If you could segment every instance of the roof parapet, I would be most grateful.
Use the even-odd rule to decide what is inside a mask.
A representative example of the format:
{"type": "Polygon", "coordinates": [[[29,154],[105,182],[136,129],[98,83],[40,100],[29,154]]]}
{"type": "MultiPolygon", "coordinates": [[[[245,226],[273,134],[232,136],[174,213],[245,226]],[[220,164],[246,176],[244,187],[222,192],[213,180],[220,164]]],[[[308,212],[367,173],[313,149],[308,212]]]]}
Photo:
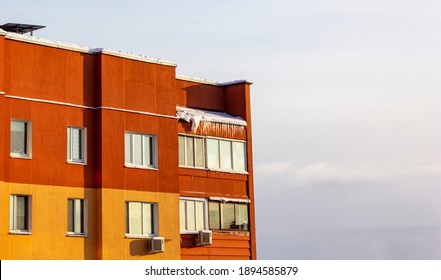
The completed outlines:
{"type": "Polygon", "coordinates": [[[236,80],[232,81],[224,82],[213,81],[205,79],[195,77],[183,75],[181,74],[177,74],[176,77],[176,79],[193,82],[216,86],[226,86],[230,85],[237,84],[245,83],[252,84],[252,82],[245,80],[236,80]]]}
{"type": "MultiPolygon", "coordinates": [[[[111,49],[105,48],[92,48],[76,44],[57,41],[55,41],[38,37],[25,35],[13,32],[10,32],[0,29],[0,36],[4,36],[9,39],[51,47],[74,51],[92,54],[105,54],[124,58],[146,62],[168,66],[177,67],[177,64],[170,61],[133,53],[111,49]]],[[[214,81],[180,74],[176,74],[176,79],[181,80],[199,83],[216,86],[226,86],[245,83],[252,84],[252,82],[245,80],[237,80],[224,82],[214,81]]]]}
{"type": "Polygon", "coordinates": [[[168,60],[164,60],[143,55],[133,53],[111,49],[103,48],[95,48],[90,50],[93,53],[98,53],[110,55],[125,58],[147,62],[164,65],[176,67],[178,65],[168,60]]]}

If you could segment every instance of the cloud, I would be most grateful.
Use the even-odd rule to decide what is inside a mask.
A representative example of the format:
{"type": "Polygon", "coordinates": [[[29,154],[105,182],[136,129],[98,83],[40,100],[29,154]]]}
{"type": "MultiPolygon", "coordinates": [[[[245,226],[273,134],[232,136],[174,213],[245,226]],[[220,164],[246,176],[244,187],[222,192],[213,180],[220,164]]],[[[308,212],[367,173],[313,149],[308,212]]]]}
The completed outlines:
{"type": "Polygon", "coordinates": [[[334,162],[318,162],[305,165],[297,165],[294,161],[275,161],[267,163],[257,164],[255,168],[256,177],[264,182],[269,180],[272,181],[277,177],[277,181],[299,186],[312,185],[319,183],[334,183],[339,182],[346,183],[367,182],[371,181],[378,182],[382,182],[424,176],[429,176],[441,177],[441,165],[428,165],[400,166],[389,164],[382,165],[373,163],[367,164],[354,164],[334,162]]]}
{"type": "Polygon", "coordinates": [[[384,163],[380,164],[372,162],[360,163],[322,161],[308,164],[300,164],[291,160],[281,160],[255,165],[256,218],[257,220],[259,257],[267,259],[438,259],[441,255],[440,246],[432,246],[440,242],[441,218],[441,208],[439,204],[441,175],[441,165],[425,165],[397,163],[384,163]],[[276,244],[271,240],[284,240],[276,244]]]}

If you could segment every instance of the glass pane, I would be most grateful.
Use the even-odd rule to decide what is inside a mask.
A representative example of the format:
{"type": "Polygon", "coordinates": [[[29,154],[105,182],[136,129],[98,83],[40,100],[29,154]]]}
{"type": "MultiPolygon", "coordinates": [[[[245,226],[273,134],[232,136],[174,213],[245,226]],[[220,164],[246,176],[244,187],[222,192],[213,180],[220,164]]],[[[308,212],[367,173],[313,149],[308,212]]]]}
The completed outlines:
{"type": "Polygon", "coordinates": [[[68,146],[67,148],[68,156],[68,160],[71,160],[72,159],[71,146],[72,148],[71,133],[71,129],[69,126],[67,129],[68,146]]]}
{"type": "Polygon", "coordinates": [[[218,143],[219,141],[215,139],[207,139],[207,160],[208,168],[214,168],[218,169],[219,167],[219,148],[218,143]]]}
{"type": "Polygon", "coordinates": [[[129,207],[128,206],[129,229],[129,233],[132,234],[142,234],[141,212],[141,203],[133,202],[128,203],[129,207]]]}
{"type": "Polygon", "coordinates": [[[210,202],[209,205],[209,215],[210,225],[210,229],[220,229],[220,222],[219,203],[217,202],[210,202]]]}
{"type": "Polygon", "coordinates": [[[153,164],[152,147],[153,141],[152,137],[144,135],[144,152],[145,164],[150,166],[154,165],[153,164]]]}
{"type": "Polygon", "coordinates": [[[247,205],[237,204],[235,205],[236,217],[236,229],[245,230],[249,230],[248,211],[248,207],[247,205]]]}
{"type": "Polygon", "coordinates": [[[133,164],[137,165],[141,165],[143,164],[142,157],[143,157],[142,152],[142,135],[138,134],[132,134],[133,140],[133,152],[134,160],[133,164]]]}
{"type": "Polygon", "coordinates": [[[196,230],[195,211],[195,202],[193,201],[187,201],[187,224],[187,230],[190,231],[194,231],[196,230]]]}
{"type": "Polygon", "coordinates": [[[11,121],[11,125],[10,152],[13,153],[23,154],[27,154],[26,140],[27,136],[27,126],[26,122],[16,121],[11,121]]]}
{"type": "Polygon", "coordinates": [[[197,201],[196,204],[196,230],[199,231],[204,229],[204,222],[205,224],[204,217],[204,202],[200,201],[197,201]]]}
{"type": "Polygon", "coordinates": [[[74,200],[72,199],[68,199],[68,232],[73,232],[74,230],[74,200]]]}
{"type": "Polygon", "coordinates": [[[180,229],[181,231],[185,231],[186,229],[186,201],[182,200],[180,200],[180,229]]]}
{"type": "Polygon", "coordinates": [[[125,163],[131,164],[132,163],[131,154],[131,134],[129,133],[125,133],[125,163]]]}
{"type": "Polygon", "coordinates": [[[12,230],[14,229],[14,225],[15,209],[14,195],[10,195],[10,220],[9,218],[10,224],[10,229],[12,230]]]}
{"type": "Polygon", "coordinates": [[[235,229],[236,225],[235,227],[236,224],[234,216],[234,204],[221,204],[221,211],[222,213],[221,220],[222,225],[221,226],[222,229],[235,229]]]}
{"type": "Polygon", "coordinates": [[[27,230],[27,221],[26,217],[27,211],[27,197],[23,196],[17,196],[16,200],[17,202],[17,208],[16,206],[17,216],[16,229],[19,230],[27,230]]]}
{"type": "Polygon", "coordinates": [[[203,138],[195,138],[195,166],[198,167],[205,167],[204,154],[203,138]]]}
{"type": "Polygon", "coordinates": [[[16,132],[25,133],[26,127],[25,129],[25,125],[26,123],[22,121],[11,121],[11,130],[12,132],[16,132]]]}
{"type": "Polygon", "coordinates": [[[143,216],[142,220],[143,224],[143,234],[153,234],[153,219],[152,215],[153,209],[153,205],[149,203],[143,203],[143,216]]]}
{"type": "Polygon", "coordinates": [[[82,130],[78,128],[71,128],[71,135],[72,155],[72,160],[82,160],[82,146],[81,148],[82,140],[82,130]]]}
{"type": "Polygon", "coordinates": [[[185,165],[185,137],[183,136],[179,136],[179,165],[185,165]]]}
{"type": "Polygon", "coordinates": [[[224,169],[232,169],[231,147],[231,141],[227,141],[221,140],[220,143],[221,164],[221,168],[224,169]]]}
{"type": "Polygon", "coordinates": [[[74,218],[75,216],[74,228],[74,232],[77,233],[82,233],[83,231],[83,210],[82,212],[83,206],[83,201],[80,199],[75,199],[75,213],[74,218]]]}
{"type": "Polygon", "coordinates": [[[246,170],[245,165],[245,143],[237,142],[233,142],[233,166],[234,170],[243,171],[245,171],[246,170]]]}
{"type": "Polygon", "coordinates": [[[187,155],[186,153],[187,159],[186,165],[189,166],[194,166],[194,138],[192,137],[186,137],[186,147],[187,155]]]}

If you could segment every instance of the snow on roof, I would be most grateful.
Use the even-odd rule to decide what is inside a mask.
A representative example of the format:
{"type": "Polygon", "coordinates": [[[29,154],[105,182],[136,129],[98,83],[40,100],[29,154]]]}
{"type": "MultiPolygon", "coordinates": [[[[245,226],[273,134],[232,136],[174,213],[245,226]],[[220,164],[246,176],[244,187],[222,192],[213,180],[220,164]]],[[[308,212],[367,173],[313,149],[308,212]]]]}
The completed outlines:
{"type": "Polygon", "coordinates": [[[159,59],[148,56],[133,53],[104,48],[96,48],[91,50],[94,53],[99,53],[111,55],[120,57],[125,58],[142,61],[149,62],[157,64],[172,66],[176,67],[177,65],[171,61],[159,59]]]}
{"type": "Polygon", "coordinates": [[[250,199],[239,199],[235,198],[217,197],[209,197],[209,200],[218,201],[226,203],[227,202],[243,203],[247,204],[252,202],[251,201],[250,199]]]}
{"type": "Polygon", "coordinates": [[[86,46],[81,46],[81,45],[63,42],[50,40],[34,36],[25,35],[12,32],[7,32],[1,29],[0,30],[0,35],[6,36],[6,38],[15,40],[25,42],[52,47],[69,50],[87,53],[94,54],[101,53],[130,59],[171,66],[177,66],[173,62],[166,60],[159,59],[147,56],[127,52],[104,48],[90,48],[86,46]]]}
{"type": "Polygon", "coordinates": [[[213,81],[201,78],[194,77],[190,76],[183,75],[181,74],[177,74],[176,77],[176,79],[187,81],[195,82],[200,83],[217,86],[223,86],[241,83],[247,83],[252,84],[252,82],[245,80],[239,80],[224,82],[213,81]]]}
{"type": "Polygon", "coordinates": [[[196,131],[201,121],[202,122],[208,122],[228,124],[243,126],[247,125],[246,121],[239,117],[232,116],[227,113],[223,112],[212,111],[182,107],[177,106],[176,109],[177,113],[177,117],[181,120],[192,123],[192,130],[196,131]]]}
{"type": "Polygon", "coordinates": [[[24,42],[32,43],[46,46],[70,50],[81,52],[91,53],[91,51],[89,47],[79,45],[75,44],[56,41],[54,41],[38,37],[15,33],[16,32],[7,32],[1,29],[0,30],[0,34],[6,36],[6,38],[24,42]]]}
{"type": "MultiPolygon", "coordinates": [[[[117,50],[105,48],[92,48],[76,44],[57,41],[55,41],[38,37],[15,33],[16,32],[7,32],[0,28],[0,35],[13,40],[36,44],[46,46],[92,54],[100,53],[130,59],[164,65],[176,67],[177,65],[171,61],[155,58],[148,56],[117,50]]],[[[247,83],[251,84],[253,83],[246,80],[238,80],[226,82],[219,82],[183,75],[176,75],[176,79],[196,82],[217,86],[223,86],[242,83],[247,83]]]]}

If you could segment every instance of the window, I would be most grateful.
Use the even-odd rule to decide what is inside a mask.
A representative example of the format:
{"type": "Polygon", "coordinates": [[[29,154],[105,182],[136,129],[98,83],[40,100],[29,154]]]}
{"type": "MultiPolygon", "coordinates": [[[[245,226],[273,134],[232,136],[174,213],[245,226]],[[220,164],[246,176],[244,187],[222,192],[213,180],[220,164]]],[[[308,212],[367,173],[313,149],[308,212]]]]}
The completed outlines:
{"type": "Polygon", "coordinates": [[[179,165],[184,166],[203,168],[205,167],[205,156],[204,139],[199,137],[195,137],[179,135],[179,165]]]}
{"type": "Polygon", "coordinates": [[[67,157],[68,162],[75,163],[86,163],[86,129],[78,127],[67,127],[67,157]]]}
{"type": "Polygon", "coordinates": [[[85,227],[86,223],[86,207],[85,200],[83,199],[68,199],[68,235],[85,235],[86,233],[85,227]]]}
{"type": "Polygon", "coordinates": [[[181,166],[199,168],[206,168],[216,170],[239,172],[246,172],[246,144],[242,141],[235,141],[227,139],[207,138],[197,137],[185,135],[179,135],[179,165],[181,166]]]}
{"type": "Polygon", "coordinates": [[[181,232],[191,232],[191,233],[200,231],[208,228],[207,223],[207,202],[205,199],[191,198],[180,198],[180,228],[181,232]]]}
{"type": "Polygon", "coordinates": [[[156,204],[152,203],[140,202],[126,202],[126,234],[129,235],[152,236],[156,235],[156,204]]]}
{"type": "Polygon", "coordinates": [[[155,157],[155,137],[152,135],[148,135],[144,134],[125,132],[125,165],[131,167],[152,168],[156,168],[155,157]]]}
{"type": "Polygon", "coordinates": [[[15,120],[11,120],[10,135],[10,157],[16,157],[31,158],[31,122],[25,121],[15,120]]]}
{"type": "Polygon", "coordinates": [[[246,171],[245,162],[245,142],[234,141],[222,139],[217,139],[207,138],[207,162],[208,168],[217,169],[227,170],[242,171],[246,171]]]}
{"type": "Polygon", "coordinates": [[[31,219],[30,215],[31,211],[31,197],[26,195],[10,195],[10,228],[9,226],[11,232],[18,232],[31,233],[31,219]]]}
{"type": "Polygon", "coordinates": [[[228,203],[210,202],[209,203],[210,229],[236,230],[249,230],[248,208],[247,204],[228,203]]]}

